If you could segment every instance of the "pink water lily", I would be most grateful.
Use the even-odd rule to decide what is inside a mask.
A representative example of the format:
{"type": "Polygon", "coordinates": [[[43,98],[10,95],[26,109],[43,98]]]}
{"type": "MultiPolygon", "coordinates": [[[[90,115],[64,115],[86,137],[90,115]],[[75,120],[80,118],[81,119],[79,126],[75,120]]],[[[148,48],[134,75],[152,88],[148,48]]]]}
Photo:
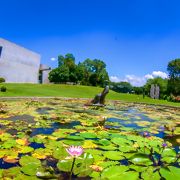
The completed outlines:
{"type": "Polygon", "coordinates": [[[69,154],[74,157],[76,157],[80,156],[83,152],[84,151],[82,147],[80,146],[71,146],[68,148],[66,148],[66,150],[68,153],[69,154]]]}

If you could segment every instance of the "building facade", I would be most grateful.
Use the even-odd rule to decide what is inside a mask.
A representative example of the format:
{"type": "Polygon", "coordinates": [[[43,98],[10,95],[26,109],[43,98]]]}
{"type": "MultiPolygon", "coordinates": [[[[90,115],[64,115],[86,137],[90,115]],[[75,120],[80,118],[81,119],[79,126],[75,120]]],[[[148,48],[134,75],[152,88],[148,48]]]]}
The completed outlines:
{"type": "Polygon", "coordinates": [[[48,78],[49,74],[51,70],[51,67],[48,66],[43,64],[40,64],[39,73],[39,83],[42,84],[49,84],[50,82],[48,78]]]}
{"type": "Polygon", "coordinates": [[[0,77],[1,77],[5,78],[6,82],[13,83],[39,83],[39,77],[40,59],[40,55],[34,52],[20,46],[8,41],[1,38],[0,39],[0,77]]]}

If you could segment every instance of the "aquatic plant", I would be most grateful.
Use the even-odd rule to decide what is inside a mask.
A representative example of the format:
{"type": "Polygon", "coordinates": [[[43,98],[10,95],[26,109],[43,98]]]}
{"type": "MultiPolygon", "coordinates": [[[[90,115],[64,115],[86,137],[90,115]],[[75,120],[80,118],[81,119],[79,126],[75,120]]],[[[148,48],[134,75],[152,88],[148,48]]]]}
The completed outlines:
{"type": "Polygon", "coordinates": [[[56,100],[44,100],[37,103],[29,101],[28,107],[26,102],[22,101],[11,101],[3,103],[8,111],[4,114],[0,113],[0,162],[0,179],[31,179],[35,180],[44,179],[68,179],[70,174],[73,178],[110,179],[130,179],[134,180],[142,179],[146,180],[153,179],[180,179],[180,161],[179,146],[180,128],[178,124],[179,118],[178,110],[173,108],[166,108],[166,111],[159,111],[158,107],[125,103],[110,103],[102,109],[96,109],[89,107],[85,109],[83,106],[85,102],[82,100],[56,100]],[[44,109],[47,111],[39,111],[39,109],[44,109]],[[172,129],[174,127],[173,136],[172,129]]]}
{"type": "Polygon", "coordinates": [[[84,151],[82,147],[80,146],[71,146],[68,148],[66,148],[66,150],[69,154],[70,155],[73,157],[72,168],[71,166],[70,175],[70,179],[71,179],[74,166],[76,158],[80,156],[81,156],[81,155],[83,152],[84,151]]]}

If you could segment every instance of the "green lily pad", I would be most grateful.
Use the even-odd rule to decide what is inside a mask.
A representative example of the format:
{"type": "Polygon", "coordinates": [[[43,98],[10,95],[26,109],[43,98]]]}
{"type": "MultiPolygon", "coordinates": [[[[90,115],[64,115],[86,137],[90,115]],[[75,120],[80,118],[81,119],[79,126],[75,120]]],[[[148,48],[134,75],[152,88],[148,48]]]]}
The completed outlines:
{"type": "Polygon", "coordinates": [[[125,172],[120,175],[118,179],[119,180],[138,180],[139,178],[139,173],[134,171],[127,171],[129,172],[125,172]]]}
{"type": "Polygon", "coordinates": [[[34,149],[34,148],[27,146],[23,146],[19,152],[22,153],[29,153],[35,150],[34,149]]]}
{"type": "Polygon", "coordinates": [[[58,148],[54,149],[53,153],[53,157],[57,159],[63,159],[67,157],[68,155],[69,157],[69,155],[65,149],[66,148],[58,148]]]}
{"type": "Polygon", "coordinates": [[[108,146],[112,143],[108,140],[106,139],[102,139],[98,141],[94,141],[95,143],[100,145],[103,146],[108,146]]]}
{"type": "Polygon", "coordinates": [[[128,166],[129,168],[136,171],[137,172],[141,172],[145,171],[148,167],[139,166],[137,165],[132,164],[128,166]]]}
{"type": "Polygon", "coordinates": [[[135,148],[132,146],[125,145],[127,146],[123,145],[119,147],[119,150],[122,152],[135,152],[135,148]]]}
{"type": "Polygon", "coordinates": [[[67,159],[69,160],[60,160],[57,164],[57,166],[60,171],[69,172],[70,172],[72,165],[72,161],[73,163],[72,159],[67,159]]]}
{"type": "Polygon", "coordinates": [[[111,167],[109,166],[114,166],[120,164],[118,161],[105,161],[107,162],[103,162],[98,165],[104,168],[111,167]]]}
{"type": "Polygon", "coordinates": [[[111,141],[115,144],[120,146],[123,145],[128,145],[126,146],[131,145],[133,144],[133,143],[127,139],[119,137],[114,137],[116,138],[112,138],[111,141]]]}
{"type": "Polygon", "coordinates": [[[83,145],[84,142],[83,141],[71,140],[67,140],[69,139],[61,141],[65,144],[70,145],[80,146],[83,145]]]}
{"type": "Polygon", "coordinates": [[[94,133],[86,132],[82,132],[84,133],[80,133],[80,136],[84,138],[97,138],[97,135],[94,133]]]}
{"type": "Polygon", "coordinates": [[[10,139],[6,141],[0,146],[6,149],[12,148],[13,147],[17,145],[16,141],[14,139],[10,139]]]}
{"type": "Polygon", "coordinates": [[[120,160],[124,159],[123,154],[122,152],[116,151],[108,151],[103,154],[106,158],[113,160],[120,160]]]}
{"type": "Polygon", "coordinates": [[[175,150],[169,148],[165,148],[162,153],[162,155],[161,153],[162,157],[167,157],[168,156],[172,157],[176,156],[176,154],[175,150]]]}
{"type": "Polygon", "coordinates": [[[66,138],[66,139],[71,140],[83,141],[85,139],[83,137],[74,135],[75,136],[71,135],[68,135],[66,138]]]}
{"type": "Polygon", "coordinates": [[[108,150],[113,151],[111,150],[115,150],[119,149],[115,146],[111,144],[112,145],[104,146],[99,146],[99,148],[104,150],[108,150]]]}
{"type": "Polygon", "coordinates": [[[176,157],[172,157],[166,156],[168,157],[164,157],[160,160],[167,163],[172,163],[176,161],[178,159],[176,157]]]}
{"type": "Polygon", "coordinates": [[[103,178],[106,179],[106,178],[110,180],[115,180],[119,179],[119,178],[122,174],[123,173],[129,169],[127,166],[113,166],[109,167],[105,169],[104,170],[101,175],[102,180],[103,178]]]}
{"type": "Polygon", "coordinates": [[[135,164],[138,165],[142,165],[147,166],[152,165],[152,161],[149,159],[148,155],[144,154],[137,154],[133,155],[131,158],[130,156],[130,161],[135,164]]]}
{"type": "Polygon", "coordinates": [[[12,168],[4,170],[5,171],[2,171],[1,177],[6,177],[9,178],[7,177],[14,179],[19,173],[20,175],[21,169],[20,167],[12,167],[12,168]]]}
{"type": "Polygon", "coordinates": [[[172,166],[169,166],[171,167],[167,167],[170,169],[165,168],[161,168],[160,170],[161,176],[165,178],[167,180],[173,180],[180,179],[180,169],[172,166]]]}
{"type": "Polygon", "coordinates": [[[28,164],[32,164],[36,166],[40,166],[41,165],[41,161],[38,159],[31,156],[22,156],[20,160],[19,161],[20,165],[22,166],[26,166],[28,164]]]}
{"type": "Polygon", "coordinates": [[[156,180],[160,180],[161,178],[158,172],[159,171],[154,172],[155,168],[151,167],[148,167],[150,168],[146,169],[146,171],[142,172],[141,177],[144,179],[149,180],[153,180],[151,179],[156,180]]]}
{"type": "Polygon", "coordinates": [[[33,163],[29,163],[29,164],[22,166],[21,170],[24,174],[32,176],[34,175],[35,176],[38,170],[39,165],[33,163]]]}
{"type": "Polygon", "coordinates": [[[89,176],[96,179],[100,179],[100,172],[93,171],[89,176]]]}

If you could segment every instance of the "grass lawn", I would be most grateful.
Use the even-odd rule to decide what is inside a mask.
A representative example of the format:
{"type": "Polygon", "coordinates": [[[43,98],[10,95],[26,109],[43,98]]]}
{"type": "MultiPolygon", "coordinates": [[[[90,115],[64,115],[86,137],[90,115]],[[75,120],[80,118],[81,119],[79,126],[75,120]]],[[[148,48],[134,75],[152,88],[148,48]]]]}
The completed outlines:
{"type": "MultiPolygon", "coordinates": [[[[96,87],[86,86],[70,85],[50,84],[22,84],[6,83],[0,85],[1,86],[3,85],[7,87],[7,92],[0,92],[0,97],[17,97],[21,96],[36,97],[44,97],[42,96],[51,97],[62,97],[83,98],[93,98],[94,96],[102,91],[102,88],[96,87]]],[[[168,101],[162,100],[155,100],[148,97],[146,97],[143,99],[142,95],[137,95],[129,94],[117,93],[112,91],[111,90],[107,96],[107,99],[114,100],[119,100],[131,102],[136,102],[154,104],[158,104],[174,106],[179,106],[180,108],[180,103],[166,102],[168,101]]]]}

